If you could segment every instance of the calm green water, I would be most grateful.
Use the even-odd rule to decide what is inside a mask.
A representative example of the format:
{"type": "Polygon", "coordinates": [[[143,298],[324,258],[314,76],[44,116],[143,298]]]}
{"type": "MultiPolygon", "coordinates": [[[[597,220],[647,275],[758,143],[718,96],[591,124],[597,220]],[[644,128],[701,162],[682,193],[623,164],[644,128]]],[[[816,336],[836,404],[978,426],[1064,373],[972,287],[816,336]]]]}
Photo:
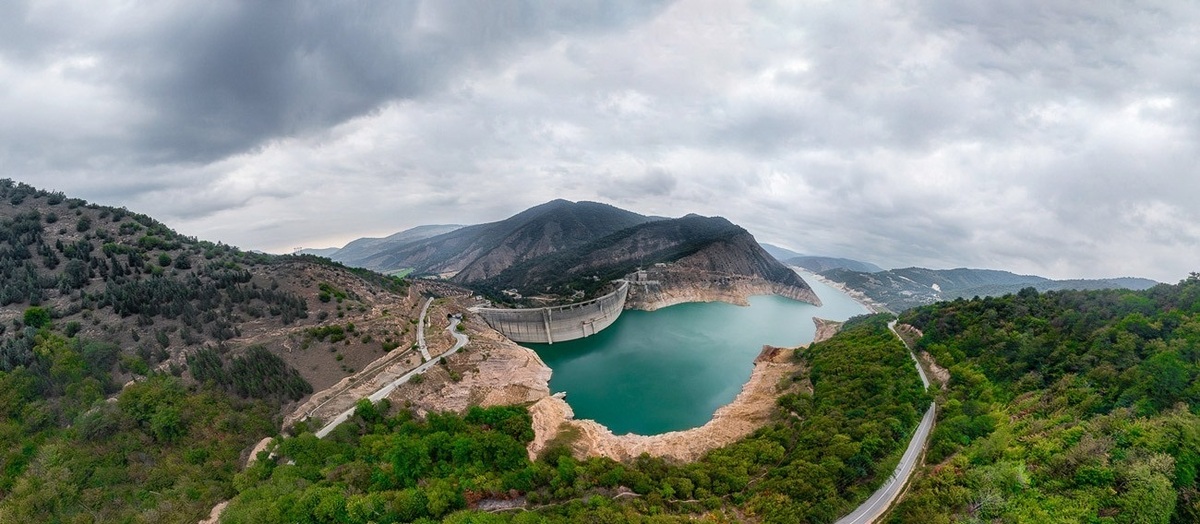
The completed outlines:
{"type": "Polygon", "coordinates": [[[752,296],[749,308],[722,303],[691,303],[672,306],[652,312],[626,310],[614,325],[591,337],[552,345],[529,344],[553,370],[550,387],[553,392],[564,391],[577,419],[592,419],[610,428],[616,434],[632,433],[648,435],[703,426],[718,408],[732,401],[751,374],[753,362],[765,344],[789,347],[810,343],[815,331],[812,316],[840,321],[868,311],[848,296],[801,273],[823,302],[822,308],[776,296],[752,296]]]}

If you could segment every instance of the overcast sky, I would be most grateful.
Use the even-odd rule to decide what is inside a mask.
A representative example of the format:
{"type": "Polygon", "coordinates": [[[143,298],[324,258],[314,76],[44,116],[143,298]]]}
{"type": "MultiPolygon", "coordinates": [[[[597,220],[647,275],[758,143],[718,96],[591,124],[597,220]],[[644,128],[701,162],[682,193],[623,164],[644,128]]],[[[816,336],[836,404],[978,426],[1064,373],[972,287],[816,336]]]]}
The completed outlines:
{"type": "Polygon", "coordinates": [[[553,198],[601,201],[648,215],[723,215],[766,241],[811,254],[846,256],[890,267],[988,267],[1055,277],[1143,276],[1174,283],[1200,266],[1200,1],[1009,1],[607,2],[336,2],[153,1],[0,2],[0,176],[149,214],[192,236],[273,252],[341,245],[357,237],[384,235],[422,224],[492,222],[553,198]]]}

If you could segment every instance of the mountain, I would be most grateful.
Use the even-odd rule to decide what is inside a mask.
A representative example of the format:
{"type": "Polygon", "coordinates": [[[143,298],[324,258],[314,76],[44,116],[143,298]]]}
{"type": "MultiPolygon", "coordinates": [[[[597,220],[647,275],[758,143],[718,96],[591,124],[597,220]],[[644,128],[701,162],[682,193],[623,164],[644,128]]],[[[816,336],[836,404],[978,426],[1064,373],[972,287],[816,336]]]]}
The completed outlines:
{"type": "Polygon", "coordinates": [[[873,273],[883,271],[880,267],[870,263],[850,259],[842,258],[818,256],[798,256],[783,260],[787,264],[801,267],[815,273],[819,273],[835,269],[845,269],[858,272],[873,273]]]}
{"type": "Polygon", "coordinates": [[[294,254],[299,255],[311,255],[329,258],[340,250],[340,248],[332,247],[330,248],[305,248],[297,250],[294,254]]]}
{"type": "MultiPolygon", "coordinates": [[[[418,297],[409,291],[407,282],[306,255],[267,255],[183,236],[150,217],[120,208],[101,206],[6,180],[0,181],[0,323],[20,325],[26,312],[44,312],[51,324],[71,337],[104,345],[109,356],[88,364],[94,373],[111,373],[114,382],[99,385],[102,392],[155,372],[170,373],[202,383],[205,369],[211,379],[215,367],[227,366],[255,347],[266,350],[255,358],[269,362],[273,379],[243,379],[240,387],[222,375],[212,379],[248,395],[268,396],[281,405],[303,399],[309,392],[330,386],[385,354],[385,347],[411,343],[413,333],[396,329],[396,318],[416,317],[418,297]],[[261,389],[244,385],[256,381],[262,384],[292,376],[303,379],[261,389]],[[321,333],[341,332],[332,347],[321,333]],[[314,346],[329,346],[328,350],[306,350],[314,346]]],[[[0,372],[38,365],[36,332],[20,329],[0,329],[0,372]]]]}
{"type": "Polygon", "coordinates": [[[870,273],[884,270],[880,267],[870,263],[850,259],[833,257],[803,255],[789,249],[762,242],[761,247],[775,259],[788,265],[798,266],[815,273],[840,268],[870,273]]]}
{"type": "Polygon", "coordinates": [[[746,230],[720,217],[705,217],[693,214],[681,218],[647,222],[615,232],[592,242],[513,265],[480,283],[482,287],[494,289],[514,288],[533,292],[565,295],[574,291],[593,292],[606,283],[645,267],[661,276],[649,278],[688,286],[695,275],[703,275],[705,281],[742,277],[789,288],[785,295],[818,303],[809,286],[794,272],[785,267],[764,250],[746,230]]]}
{"type": "MultiPolygon", "coordinates": [[[[352,241],[336,251],[325,256],[349,266],[369,268],[373,267],[378,258],[387,256],[391,252],[408,244],[457,230],[464,226],[458,225],[425,225],[412,228],[381,238],[360,238],[352,241]]],[[[404,269],[402,268],[385,268],[389,269],[404,269]]]]}
{"type": "Polygon", "coordinates": [[[760,245],[766,252],[779,261],[783,262],[789,259],[805,256],[799,253],[786,248],[767,243],[760,243],[760,245]]]}
{"type": "Polygon", "coordinates": [[[1007,271],[963,268],[939,270],[911,267],[871,273],[840,268],[823,271],[819,275],[863,293],[872,300],[882,304],[892,311],[903,311],[917,306],[931,304],[938,301],[979,296],[997,296],[1017,292],[1026,287],[1032,287],[1040,291],[1071,289],[1079,290],[1098,289],[1124,289],[1145,290],[1159,283],[1148,279],[1127,277],[1108,279],[1095,279],[1053,280],[1039,276],[1015,274],[1007,271]]]}
{"type": "Polygon", "coordinates": [[[469,283],[493,277],[514,264],[563,250],[577,247],[616,231],[652,220],[648,217],[601,203],[555,200],[526,210],[502,221],[469,226],[385,251],[367,261],[362,267],[383,271],[413,267],[415,274],[439,275],[460,283],[469,283]]]}

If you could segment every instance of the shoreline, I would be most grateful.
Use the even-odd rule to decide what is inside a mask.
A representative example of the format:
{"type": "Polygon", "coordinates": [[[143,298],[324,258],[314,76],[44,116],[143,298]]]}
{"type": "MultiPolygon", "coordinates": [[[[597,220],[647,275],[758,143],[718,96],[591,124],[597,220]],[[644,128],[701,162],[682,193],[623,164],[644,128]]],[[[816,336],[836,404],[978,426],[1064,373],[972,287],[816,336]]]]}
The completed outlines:
{"type": "MultiPolygon", "coordinates": [[[[528,447],[529,457],[534,460],[563,431],[580,435],[570,444],[573,456],[582,457],[602,456],[623,462],[632,460],[644,453],[681,462],[695,461],[709,451],[735,442],[751,434],[770,420],[783,381],[804,369],[803,363],[793,358],[795,348],[764,347],[754,363],[752,374],[733,401],[717,409],[712,418],[699,427],[653,435],[624,434],[616,435],[604,425],[589,419],[575,419],[573,411],[560,394],[552,395],[535,402],[529,409],[533,419],[535,437],[528,447]]],[[[817,330],[811,343],[822,342],[836,333],[842,323],[813,317],[817,330]]]]}
{"type": "Polygon", "coordinates": [[[874,301],[861,292],[857,290],[849,288],[845,284],[828,279],[818,274],[798,266],[787,266],[791,269],[801,274],[802,278],[810,276],[815,280],[823,284],[833,288],[841,292],[865,307],[872,313],[894,313],[885,306],[874,301]]]}

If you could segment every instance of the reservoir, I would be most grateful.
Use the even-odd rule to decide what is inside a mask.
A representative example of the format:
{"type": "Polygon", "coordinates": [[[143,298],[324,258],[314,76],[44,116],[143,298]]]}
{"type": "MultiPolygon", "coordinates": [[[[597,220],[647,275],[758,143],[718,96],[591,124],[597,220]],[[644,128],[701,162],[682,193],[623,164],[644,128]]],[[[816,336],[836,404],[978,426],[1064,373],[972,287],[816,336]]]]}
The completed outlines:
{"type": "Polygon", "coordinates": [[[815,333],[813,316],[840,321],[869,311],[850,297],[802,272],[803,276],[824,304],[820,307],[776,296],[754,296],[747,307],[718,302],[678,304],[651,312],[634,310],[625,311],[612,326],[590,337],[554,344],[523,344],[536,352],[553,371],[550,383],[551,392],[567,392],[566,400],[575,413],[575,419],[592,419],[610,428],[616,434],[632,433],[650,435],[698,427],[709,421],[716,410],[734,399],[751,374],[753,363],[764,345],[792,347],[810,343],[815,333]]]}

